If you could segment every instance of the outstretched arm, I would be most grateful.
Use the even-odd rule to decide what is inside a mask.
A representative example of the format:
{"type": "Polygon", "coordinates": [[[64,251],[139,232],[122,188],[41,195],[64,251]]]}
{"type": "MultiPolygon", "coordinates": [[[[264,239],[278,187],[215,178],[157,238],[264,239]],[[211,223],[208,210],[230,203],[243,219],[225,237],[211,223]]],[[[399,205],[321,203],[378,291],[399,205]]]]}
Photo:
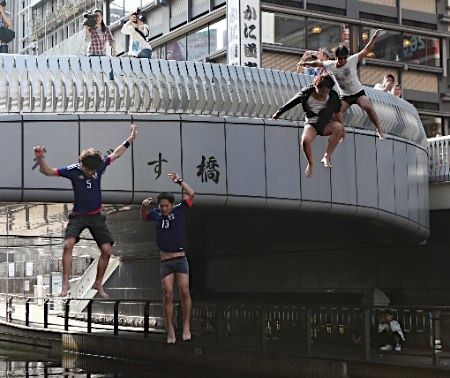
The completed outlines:
{"type": "Polygon", "coordinates": [[[376,40],[380,33],[381,33],[382,29],[378,29],[372,36],[367,44],[358,54],[358,61],[360,61],[366,57],[372,50],[376,40]]]}
{"type": "Polygon", "coordinates": [[[148,211],[152,201],[152,198],[147,198],[142,202],[140,210],[140,217],[142,221],[144,221],[148,220],[147,217],[148,211]]]}
{"type": "Polygon", "coordinates": [[[125,141],[114,150],[109,156],[111,160],[112,161],[119,158],[121,156],[122,156],[131,143],[133,143],[136,138],[137,134],[137,125],[133,124],[130,125],[131,131],[130,136],[128,137],[126,141],[125,141]]]}
{"type": "Polygon", "coordinates": [[[34,151],[37,161],[39,165],[39,171],[43,174],[47,176],[58,176],[57,169],[52,168],[48,165],[44,159],[44,155],[46,152],[46,150],[44,146],[36,146],[35,148],[34,146],[34,151]]]}
{"type": "Polygon", "coordinates": [[[297,66],[298,67],[324,67],[323,62],[318,60],[314,61],[309,61],[311,62],[304,61],[300,61],[297,66]]]}
{"type": "Polygon", "coordinates": [[[189,199],[192,201],[195,195],[195,193],[191,187],[186,183],[184,182],[180,176],[175,172],[173,171],[169,173],[169,177],[174,183],[178,183],[186,193],[189,199]]]}
{"type": "Polygon", "coordinates": [[[272,119],[277,119],[284,113],[302,101],[303,94],[302,92],[298,92],[297,94],[282,106],[273,114],[272,119]]]}

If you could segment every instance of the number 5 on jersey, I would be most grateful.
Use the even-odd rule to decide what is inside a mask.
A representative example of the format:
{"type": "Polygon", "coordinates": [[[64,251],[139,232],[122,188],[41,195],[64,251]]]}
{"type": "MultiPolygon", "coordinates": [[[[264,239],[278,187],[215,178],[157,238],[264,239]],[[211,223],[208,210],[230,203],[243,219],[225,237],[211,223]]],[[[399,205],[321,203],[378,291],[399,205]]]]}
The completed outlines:
{"type": "Polygon", "coordinates": [[[89,190],[92,186],[92,184],[90,179],[89,179],[87,180],[86,181],[86,186],[89,190]]]}

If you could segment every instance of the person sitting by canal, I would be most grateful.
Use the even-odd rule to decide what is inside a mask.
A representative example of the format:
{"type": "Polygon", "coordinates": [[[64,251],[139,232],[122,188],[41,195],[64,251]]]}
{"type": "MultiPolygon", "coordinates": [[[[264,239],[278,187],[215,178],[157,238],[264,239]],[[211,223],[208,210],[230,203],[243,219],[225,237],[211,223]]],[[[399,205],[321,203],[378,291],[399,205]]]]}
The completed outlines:
{"type": "Polygon", "coordinates": [[[341,103],[337,92],[332,89],[334,82],[330,75],[325,73],[315,77],[311,86],[304,88],[285,104],[279,108],[272,118],[277,119],[284,113],[296,105],[301,103],[305,114],[305,123],[303,133],[301,139],[301,145],[308,162],[305,173],[308,178],[313,174],[313,167],[312,144],[317,135],[325,136],[329,136],[328,146],[324,155],[321,161],[325,167],[331,168],[331,160],[332,154],[340,139],[343,132],[343,123],[342,114],[340,113],[341,103]]]}
{"type": "Polygon", "coordinates": [[[181,297],[181,301],[183,312],[183,322],[182,339],[186,341],[191,339],[190,327],[190,316],[192,304],[189,289],[189,267],[186,255],[185,246],[185,235],[184,226],[186,209],[192,207],[195,193],[189,185],[183,181],[181,177],[175,172],[170,172],[169,177],[173,182],[179,185],[187,194],[181,203],[175,205],[175,198],[173,194],[165,192],[158,195],[157,199],[158,207],[150,209],[152,198],[148,198],[143,201],[140,212],[141,219],[144,221],[153,221],[156,229],[156,239],[160,252],[161,261],[160,270],[161,280],[164,297],[164,310],[167,327],[167,344],[175,343],[176,339],[173,323],[173,289],[175,277],[177,279],[181,297]]]}
{"type": "Polygon", "coordinates": [[[378,29],[374,34],[366,46],[359,52],[349,56],[349,49],[344,45],[338,46],[335,52],[337,60],[315,61],[304,61],[299,62],[299,66],[323,67],[332,74],[336,82],[340,92],[342,102],[341,113],[343,114],[351,105],[356,104],[362,109],[366,111],[369,118],[374,125],[377,133],[380,139],[384,139],[384,133],[373,105],[366,95],[363,87],[358,77],[357,70],[358,63],[368,55],[372,50],[376,39],[382,30],[378,29]]]}
{"type": "Polygon", "coordinates": [[[116,43],[113,36],[111,31],[105,24],[103,20],[103,13],[100,9],[96,9],[93,14],[96,16],[96,20],[95,26],[91,27],[85,24],[84,26],[85,40],[90,42],[89,43],[87,55],[92,56],[106,56],[106,46],[108,41],[111,47],[111,55],[116,57],[116,43]]]}
{"type": "Polygon", "coordinates": [[[152,50],[148,40],[150,34],[149,27],[142,21],[142,17],[139,10],[138,10],[131,14],[129,19],[123,26],[121,30],[122,33],[130,36],[128,55],[132,57],[145,58],[151,58],[152,50]]]}
{"type": "Polygon", "coordinates": [[[390,310],[385,310],[381,315],[379,319],[379,323],[377,329],[378,333],[382,337],[384,345],[379,349],[383,351],[392,350],[392,344],[395,343],[394,350],[399,352],[401,349],[401,341],[405,342],[405,337],[401,326],[398,321],[393,319],[393,315],[390,310]]]}
{"type": "Polygon", "coordinates": [[[69,221],[66,228],[64,238],[62,288],[60,296],[64,297],[68,295],[70,288],[69,280],[71,275],[72,253],[75,244],[79,242],[81,232],[87,227],[94,238],[101,253],[98,263],[95,281],[92,286],[102,298],[107,298],[108,296],[103,287],[102,282],[109,260],[114,242],[111,234],[106,224],[106,218],[102,213],[101,178],[107,166],[124,154],[127,149],[135,139],[137,134],[137,126],[132,123],[130,136],[106,158],[102,158],[101,153],[93,148],[89,148],[82,151],[79,157],[79,163],[56,169],[49,166],[43,158],[46,151],[44,146],[34,146],[34,152],[42,174],[49,176],[60,176],[71,180],[74,193],[74,206],[72,211],[69,215],[69,221]]]}

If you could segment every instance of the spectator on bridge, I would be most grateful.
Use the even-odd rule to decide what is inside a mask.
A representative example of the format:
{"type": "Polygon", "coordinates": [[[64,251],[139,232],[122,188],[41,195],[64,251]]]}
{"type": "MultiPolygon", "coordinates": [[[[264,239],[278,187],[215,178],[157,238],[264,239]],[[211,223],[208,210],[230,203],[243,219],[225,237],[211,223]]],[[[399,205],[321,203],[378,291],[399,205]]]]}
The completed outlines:
{"type": "Polygon", "coordinates": [[[272,119],[277,119],[284,113],[296,105],[301,103],[305,114],[305,124],[301,141],[301,145],[308,162],[305,173],[308,178],[313,174],[313,167],[312,144],[317,135],[329,136],[328,145],[325,153],[321,161],[325,167],[331,168],[331,156],[341,137],[343,130],[343,118],[340,112],[341,106],[341,102],[337,93],[331,89],[334,85],[334,81],[329,74],[322,74],[315,77],[311,86],[304,88],[285,104],[273,115],[272,119]]]}
{"type": "Polygon", "coordinates": [[[110,29],[106,26],[103,20],[103,12],[97,8],[94,12],[96,15],[96,24],[94,28],[92,28],[86,25],[84,26],[85,34],[85,40],[90,42],[88,49],[88,56],[102,56],[106,55],[106,45],[108,41],[111,47],[111,55],[114,56],[116,55],[116,43],[110,29]]]}
{"type": "Polygon", "coordinates": [[[130,36],[128,55],[132,57],[145,58],[151,58],[152,53],[152,49],[148,41],[150,33],[149,28],[141,19],[140,12],[136,11],[130,15],[129,19],[123,26],[121,30],[122,33],[130,36]]]}
{"type": "Polygon", "coordinates": [[[402,96],[402,88],[401,84],[395,84],[391,91],[391,95],[392,94],[397,97],[401,98],[402,96]]]}
{"type": "Polygon", "coordinates": [[[189,289],[189,265],[186,257],[184,224],[185,218],[185,211],[192,206],[195,193],[189,185],[175,172],[170,172],[169,176],[172,181],[180,186],[185,191],[187,195],[181,203],[175,205],[175,199],[173,194],[165,192],[158,195],[157,199],[158,207],[150,209],[152,198],[148,198],[143,201],[140,212],[141,219],[144,221],[154,221],[156,232],[156,239],[160,252],[161,263],[160,268],[161,281],[164,295],[164,310],[167,327],[167,343],[171,344],[175,343],[176,339],[173,323],[173,289],[175,277],[177,279],[180,292],[183,311],[183,322],[182,339],[186,341],[191,339],[190,327],[190,316],[192,304],[189,289]]]}
{"type": "Polygon", "coordinates": [[[320,60],[299,62],[300,66],[323,67],[333,75],[340,92],[342,102],[341,113],[343,114],[351,105],[356,104],[366,111],[369,118],[375,126],[378,135],[381,140],[385,137],[376,112],[371,102],[368,98],[360,81],[357,74],[357,64],[369,54],[373,48],[376,39],[381,32],[381,28],[374,33],[366,46],[358,53],[349,56],[349,50],[345,45],[341,45],[336,49],[335,53],[337,60],[319,61],[320,60]]]}
{"type": "Polygon", "coordinates": [[[380,90],[385,92],[389,92],[390,93],[393,88],[395,83],[395,79],[393,75],[392,74],[388,74],[384,76],[383,81],[384,82],[375,84],[374,89],[380,90]]]}
{"type": "Polygon", "coordinates": [[[385,310],[380,316],[377,330],[379,334],[383,337],[383,346],[379,349],[385,351],[393,349],[392,344],[395,343],[394,351],[401,351],[401,341],[405,341],[405,337],[403,331],[399,322],[393,319],[393,314],[389,310],[385,310]]]}
{"type": "MultiPolygon", "coordinates": [[[[12,29],[13,24],[12,26],[11,16],[10,12],[6,11],[3,6],[0,5],[0,29],[1,27],[5,28],[12,29]]],[[[8,45],[7,43],[0,40],[0,53],[8,53],[8,45]]]]}
{"type": "Polygon", "coordinates": [[[44,146],[34,146],[34,152],[40,168],[40,172],[47,176],[61,176],[71,180],[74,193],[74,206],[72,211],[69,215],[69,221],[66,228],[63,255],[63,272],[61,297],[67,296],[70,289],[69,279],[71,274],[72,252],[75,245],[80,239],[80,234],[87,227],[95,240],[100,250],[101,254],[98,262],[96,278],[92,288],[97,290],[99,295],[104,298],[108,297],[102,285],[102,280],[108,264],[114,242],[111,234],[106,224],[106,218],[101,212],[102,208],[101,187],[101,177],[108,165],[123,155],[132,142],[136,139],[137,131],[137,126],[132,124],[130,136],[107,157],[102,159],[101,153],[92,148],[84,149],[79,156],[79,163],[56,169],[49,166],[43,158],[46,151],[44,146]]]}
{"type": "Polygon", "coordinates": [[[332,54],[328,50],[324,48],[320,48],[319,50],[315,51],[307,50],[303,55],[301,59],[297,65],[297,72],[305,74],[312,76],[315,76],[321,73],[324,69],[319,67],[313,68],[315,67],[303,67],[300,63],[304,61],[311,61],[318,60],[322,62],[326,60],[332,59],[332,54]]]}

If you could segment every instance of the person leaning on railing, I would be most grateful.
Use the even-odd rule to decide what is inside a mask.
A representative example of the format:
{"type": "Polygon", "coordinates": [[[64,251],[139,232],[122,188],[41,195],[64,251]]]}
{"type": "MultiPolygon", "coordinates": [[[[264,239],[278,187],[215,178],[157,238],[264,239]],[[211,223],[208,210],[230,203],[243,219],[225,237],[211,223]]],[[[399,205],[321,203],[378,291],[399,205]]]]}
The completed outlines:
{"type": "Polygon", "coordinates": [[[141,16],[139,10],[130,15],[129,19],[123,26],[121,30],[122,33],[130,36],[128,55],[132,57],[145,58],[150,59],[152,54],[152,50],[148,40],[150,34],[149,27],[142,21],[141,16]]]}
{"type": "MultiPolygon", "coordinates": [[[[1,1],[0,3],[0,29],[1,27],[5,28],[12,29],[13,24],[12,26],[11,16],[9,12],[5,10],[4,5],[3,6],[1,1]]],[[[0,53],[8,53],[8,46],[6,42],[0,40],[0,53]]],[[[5,2],[2,3],[5,4],[5,2]]]]}
{"type": "Polygon", "coordinates": [[[106,55],[106,46],[108,41],[111,47],[111,55],[114,56],[116,55],[116,43],[110,29],[106,26],[103,20],[103,14],[101,10],[97,9],[93,13],[97,15],[96,20],[96,25],[92,28],[86,25],[84,26],[85,36],[85,41],[90,41],[88,49],[88,56],[102,56],[106,55]]]}

